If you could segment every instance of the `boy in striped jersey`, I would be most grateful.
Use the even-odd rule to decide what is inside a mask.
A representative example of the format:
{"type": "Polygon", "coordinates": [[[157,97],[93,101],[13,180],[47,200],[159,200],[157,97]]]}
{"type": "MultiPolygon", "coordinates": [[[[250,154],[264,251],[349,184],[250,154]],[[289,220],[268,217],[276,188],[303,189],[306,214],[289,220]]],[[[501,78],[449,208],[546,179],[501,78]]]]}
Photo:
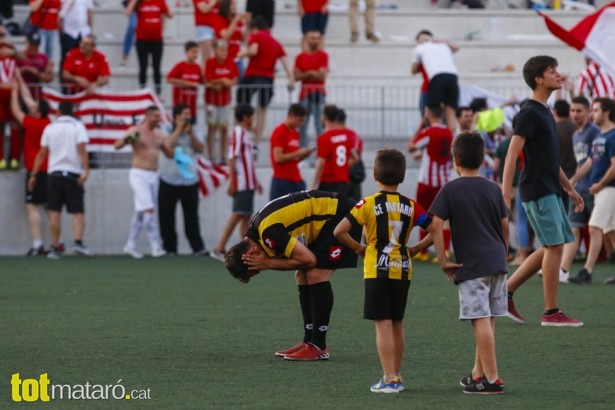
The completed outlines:
{"type": "Polygon", "coordinates": [[[240,104],[235,109],[236,124],[232,133],[228,151],[229,177],[228,194],[233,197],[232,213],[223,231],[218,243],[212,252],[212,258],[225,262],[226,244],[235,227],[239,224],[241,237],[245,236],[250,218],[253,212],[254,198],[254,192],[262,193],[262,187],[257,179],[255,168],[253,152],[253,143],[249,131],[252,127],[254,115],[254,110],[250,105],[240,104]]]}
{"type": "Polygon", "coordinates": [[[405,343],[403,320],[412,273],[411,259],[430,238],[413,247],[406,247],[412,227],[419,226],[431,232],[431,217],[417,202],[397,192],[398,186],[405,179],[406,163],[404,154],[394,149],[383,149],[377,152],[373,174],[380,191],[359,201],[346,217],[335,227],[334,234],[339,241],[365,259],[364,266],[365,291],[364,318],[375,322],[377,348],[384,374],[381,380],[371,387],[371,391],[377,393],[398,393],[404,390],[401,374],[401,367],[405,343]],[[367,245],[363,245],[351,237],[350,231],[364,225],[367,245]]]}

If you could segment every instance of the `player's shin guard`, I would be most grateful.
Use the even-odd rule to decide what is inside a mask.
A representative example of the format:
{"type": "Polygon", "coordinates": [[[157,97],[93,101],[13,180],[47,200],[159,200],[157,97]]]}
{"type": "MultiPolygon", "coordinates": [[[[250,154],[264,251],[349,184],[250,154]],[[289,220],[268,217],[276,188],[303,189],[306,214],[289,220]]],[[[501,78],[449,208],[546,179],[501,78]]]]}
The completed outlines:
{"type": "Polygon", "coordinates": [[[141,232],[143,228],[143,222],[144,212],[135,212],[131,221],[128,239],[127,242],[127,247],[132,249],[136,248],[136,243],[141,232]]]}
{"type": "Polygon", "coordinates": [[[304,335],[303,342],[307,344],[312,338],[312,331],[313,327],[312,312],[310,285],[298,285],[299,295],[299,300],[303,319],[304,329],[304,335]]]}
{"type": "Polygon", "coordinates": [[[326,336],[334,300],[331,284],[327,281],[310,285],[311,302],[313,325],[312,338],[311,342],[322,350],[326,347],[326,336]]]}

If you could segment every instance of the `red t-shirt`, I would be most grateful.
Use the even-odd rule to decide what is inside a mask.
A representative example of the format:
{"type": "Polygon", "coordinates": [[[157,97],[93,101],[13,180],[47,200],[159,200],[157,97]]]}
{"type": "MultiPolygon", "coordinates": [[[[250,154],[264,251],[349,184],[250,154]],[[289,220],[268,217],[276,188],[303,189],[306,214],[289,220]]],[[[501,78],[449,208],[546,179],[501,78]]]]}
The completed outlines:
{"type": "Polygon", "coordinates": [[[363,139],[353,130],[348,128],[344,128],[343,130],[349,137],[353,143],[353,147],[354,149],[357,153],[360,158],[362,156],[363,144],[363,139]]]}
{"type": "Polygon", "coordinates": [[[332,183],[349,182],[349,172],[348,161],[355,142],[352,134],[345,129],[335,129],[326,131],[317,138],[317,156],[324,159],[325,163],[321,177],[321,182],[332,183]]]}
{"type": "MultiPolygon", "coordinates": [[[[178,79],[198,83],[203,83],[203,79],[201,67],[196,63],[190,63],[183,61],[176,64],[167,75],[166,79],[178,79]]],[[[198,92],[198,87],[194,87],[177,85],[173,85],[173,104],[176,105],[181,103],[189,105],[193,118],[196,114],[196,104],[198,92]]]]}
{"type": "MultiPolygon", "coordinates": [[[[49,62],[48,57],[43,53],[38,52],[36,53],[30,53],[24,52],[22,60],[17,61],[18,68],[31,67],[37,69],[39,73],[44,72],[49,62]]],[[[21,74],[29,89],[34,99],[36,100],[40,98],[41,88],[39,76],[29,72],[22,72],[21,74]]]]}
{"type": "MultiPolygon", "coordinates": [[[[61,7],[61,0],[44,0],[40,8],[36,11],[30,13],[30,22],[41,29],[50,30],[58,30],[58,14],[61,7]]],[[[35,0],[29,0],[31,5],[35,0]]]]}
{"type": "MultiPolygon", "coordinates": [[[[49,118],[38,119],[27,115],[23,119],[24,139],[24,162],[25,168],[30,172],[33,168],[35,159],[40,149],[40,141],[45,127],[51,122],[49,118]]],[[[46,158],[40,168],[41,173],[47,171],[48,162],[46,158]]]]}
{"type": "MultiPolygon", "coordinates": [[[[229,58],[222,62],[219,62],[215,57],[207,60],[206,67],[205,78],[206,82],[223,78],[234,79],[238,77],[239,75],[237,67],[233,59],[229,58]]],[[[209,87],[205,87],[205,103],[209,105],[220,106],[225,106],[231,103],[231,87],[225,87],[219,90],[209,87]]]]}
{"type": "Polygon", "coordinates": [[[273,177],[286,180],[293,182],[298,182],[302,181],[298,166],[298,160],[293,160],[282,163],[275,163],[273,156],[273,151],[275,147],[282,147],[282,153],[289,153],[297,151],[300,146],[299,138],[300,136],[298,131],[290,129],[283,123],[273,130],[270,142],[271,152],[270,157],[273,170],[273,177]]]}
{"type": "MultiPolygon", "coordinates": [[[[239,20],[235,27],[235,29],[228,40],[228,58],[235,59],[240,50],[243,40],[243,31],[245,24],[243,20],[239,20]]],[[[230,26],[231,20],[226,19],[217,14],[213,22],[213,26],[215,33],[216,38],[221,38],[221,32],[225,29],[230,26]]]]}
{"type": "MultiPolygon", "coordinates": [[[[43,3],[39,9],[30,13],[30,23],[45,30],[58,30],[58,14],[63,3],[59,0],[44,0],[43,3]]],[[[30,0],[30,4],[34,3],[37,0],[30,0]]]]}
{"type": "Polygon", "coordinates": [[[258,53],[254,56],[250,58],[248,66],[245,73],[245,77],[265,77],[273,79],[274,77],[274,69],[278,58],[286,56],[286,52],[280,43],[275,39],[271,35],[268,31],[262,30],[255,33],[250,36],[248,42],[250,45],[254,43],[258,44],[258,53]]]}
{"type": "Polygon", "coordinates": [[[453,135],[449,128],[442,124],[434,124],[434,125],[424,129],[416,136],[413,142],[418,149],[423,149],[423,153],[419,170],[418,181],[419,183],[433,187],[441,187],[449,180],[451,167],[451,147],[453,139],[453,135]]]}
{"type": "Polygon", "coordinates": [[[157,41],[161,41],[163,37],[163,14],[168,14],[169,10],[164,0],[143,0],[136,8],[137,15],[136,40],[157,41]]]}
{"type": "MultiPolygon", "coordinates": [[[[303,72],[311,71],[313,70],[328,69],[328,56],[326,52],[319,50],[313,54],[305,52],[305,51],[297,55],[295,62],[295,68],[303,72]]],[[[304,99],[310,92],[320,92],[325,95],[325,80],[303,80],[301,89],[299,99],[304,99]]]]}
{"type": "Polygon", "coordinates": [[[305,12],[306,13],[321,13],[322,11],[323,6],[327,3],[327,0],[301,0],[302,5],[305,12]]]}
{"type": "MultiPolygon", "coordinates": [[[[96,81],[99,77],[108,76],[111,74],[107,60],[105,55],[95,50],[93,52],[90,58],[88,59],[84,56],[80,48],[75,48],[70,50],[65,59],[62,69],[67,71],[73,75],[83,77],[92,82],[96,81]]],[[[84,90],[81,87],[75,84],[74,89],[78,91],[84,90]]]]}
{"type": "Polygon", "coordinates": [[[213,27],[213,22],[218,14],[219,10],[218,4],[214,7],[207,13],[202,13],[197,7],[197,3],[201,3],[212,4],[210,3],[217,0],[193,0],[194,8],[195,26],[206,26],[213,27]]]}

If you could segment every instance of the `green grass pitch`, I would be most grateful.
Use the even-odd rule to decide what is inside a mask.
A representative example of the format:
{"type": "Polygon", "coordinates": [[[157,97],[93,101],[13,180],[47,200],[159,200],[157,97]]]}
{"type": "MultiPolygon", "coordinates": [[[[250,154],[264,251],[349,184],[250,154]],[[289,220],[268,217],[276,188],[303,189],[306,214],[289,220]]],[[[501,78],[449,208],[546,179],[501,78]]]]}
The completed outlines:
{"type": "Polygon", "coordinates": [[[362,319],[363,287],[360,269],[337,271],[332,278],[335,300],[328,340],[332,360],[325,362],[286,362],[273,356],[275,350],[291,346],[301,339],[301,329],[297,293],[292,272],[264,272],[245,286],[231,278],[216,260],[186,256],[136,261],[125,257],[65,258],[56,262],[40,258],[0,258],[0,408],[83,409],[252,409],[394,409],[404,408],[421,409],[612,409],[615,344],[614,287],[601,284],[603,279],[615,273],[614,265],[598,265],[595,283],[589,286],[562,285],[560,289],[560,303],[565,312],[586,322],[583,328],[541,328],[542,288],[538,277],[531,279],[516,295],[517,306],[528,322],[522,326],[504,318],[497,321],[498,366],[507,393],[491,397],[463,395],[457,383],[473,364],[473,339],[470,324],[458,321],[457,291],[433,264],[415,263],[415,278],[411,287],[405,322],[407,346],[403,369],[406,391],[398,395],[375,395],[368,388],[381,376],[372,323],[362,319]],[[121,384],[128,390],[150,389],[150,400],[56,400],[49,403],[14,403],[11,398],[11,375],[19,372],[22,379],[37,379],[46,372],[52,384],[121,384]]]}

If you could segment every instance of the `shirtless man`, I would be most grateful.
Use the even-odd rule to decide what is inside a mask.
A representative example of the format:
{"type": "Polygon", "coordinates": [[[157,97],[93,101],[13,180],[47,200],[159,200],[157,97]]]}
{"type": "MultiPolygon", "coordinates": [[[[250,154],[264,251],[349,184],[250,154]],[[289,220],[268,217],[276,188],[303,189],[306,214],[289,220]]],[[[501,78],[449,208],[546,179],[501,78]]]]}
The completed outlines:
{"type": "Polygon", "coordinates": [[[142,254],[138,252],[136,243],[142,229],[147,231],[153,257],[162,257],[165,253],[161,246],[156,217],[154,213],[159,184],[158,167],[158,157],[161,150],[169,158],[173,156],[173,151],[168,149],[164,144],[165,134],[158,128],[161,118],[159,108],[155,106],[150,106],[146,110],[143,122],[128,129],[125,137],[116,140],[115,147],[118,151],[127,145],[131,145],[133,154],[131,168],[129,174],[129,182],[133,191],[135,210],[131,223],[127,242],[123,250],[134,258],[139,259],[143,258],[142,254]]]}

